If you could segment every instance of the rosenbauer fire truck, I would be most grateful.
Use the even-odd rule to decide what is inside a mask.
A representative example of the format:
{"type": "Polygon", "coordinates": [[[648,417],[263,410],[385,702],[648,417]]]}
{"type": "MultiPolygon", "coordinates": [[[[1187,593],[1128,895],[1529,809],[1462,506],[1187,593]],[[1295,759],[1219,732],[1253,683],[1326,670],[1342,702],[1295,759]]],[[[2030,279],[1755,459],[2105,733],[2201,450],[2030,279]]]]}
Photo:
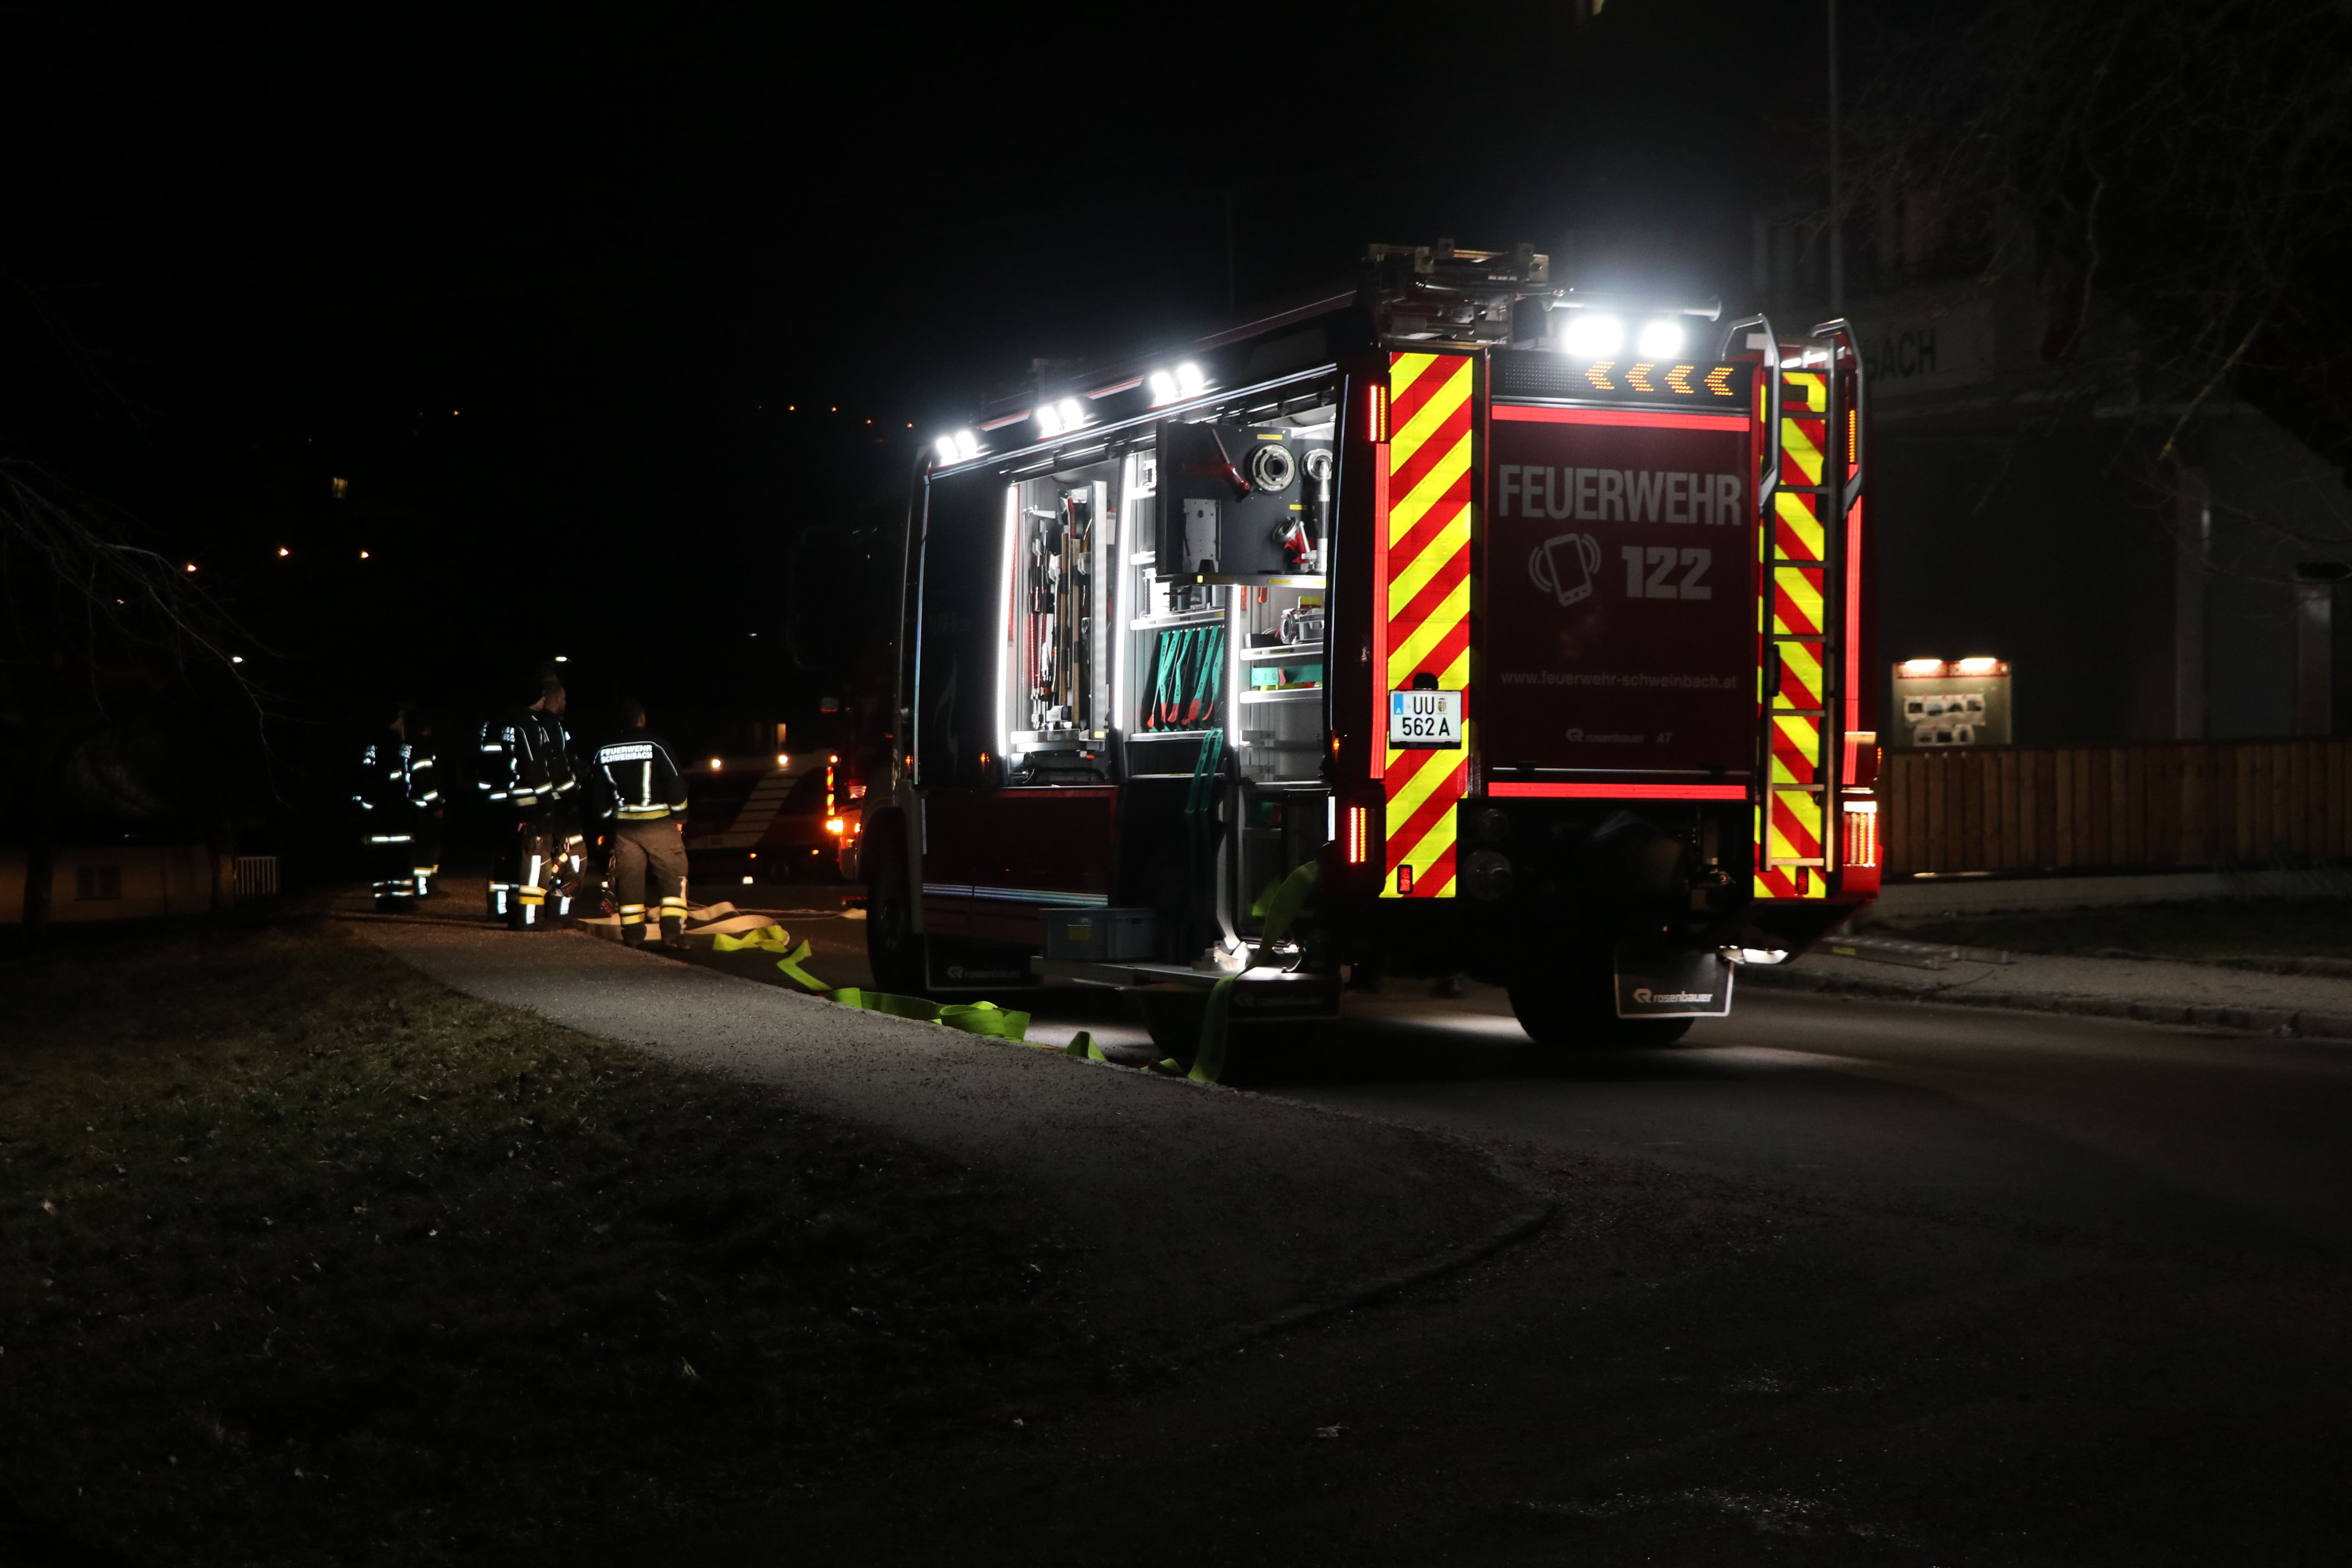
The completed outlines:
{"type": "Polygon", "coordinates": [[[869,952],[879,985],[945,995],[1065,982],[1186,995],[1223,978],[1235,1024],[1321,1017],[1336,1010],[1343,973],[1472,977],[1499,984],[1536,1041],[1664,1042],[1728,1009],[1736,965],[1784,960],[1847,918],[1877,892],[1875,698],[1867,603],[1864,376],[1853,330],[1838,321],[1785,338],[1760,316],[1723,323],[1717,305],[1597,296],[1551,285],[1541,254],[1374,246],[1356,283],[1161,355],[1045,384],[939,438],[915,483],[906,539],[890,771],[865,802],[869,952]]]}

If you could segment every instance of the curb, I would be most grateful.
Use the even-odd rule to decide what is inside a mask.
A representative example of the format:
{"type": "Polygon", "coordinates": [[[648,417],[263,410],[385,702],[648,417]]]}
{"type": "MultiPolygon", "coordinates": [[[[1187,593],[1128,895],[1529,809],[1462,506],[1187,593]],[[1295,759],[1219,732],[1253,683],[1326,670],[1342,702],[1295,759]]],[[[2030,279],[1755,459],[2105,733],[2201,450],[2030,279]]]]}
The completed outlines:
{"type": "Polygon", "coordinates": [[[2224,1029],[2258,1035],[2352,1041],[2352,1014],[2152,1001],[2124,997],[1912,986],[1856,977],[1829,975],[1798,970],[1752,966],[1740,976],[1744,984],[1830,994],[2111,1018],[2168,1026],[2224,1029]]]}

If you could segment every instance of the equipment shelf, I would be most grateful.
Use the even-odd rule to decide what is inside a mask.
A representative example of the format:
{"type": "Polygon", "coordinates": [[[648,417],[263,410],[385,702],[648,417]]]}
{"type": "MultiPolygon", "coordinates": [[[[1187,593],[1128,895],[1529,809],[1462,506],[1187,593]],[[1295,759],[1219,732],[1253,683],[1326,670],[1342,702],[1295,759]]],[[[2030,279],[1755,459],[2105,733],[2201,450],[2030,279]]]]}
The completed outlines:
{"type": "Polygon", "coordinates": [[[1318,685],[1314,687],[1265,688],[1243,690],[1238,694],[1242,702],[1246,704],[1305,699],[1319,699],[1326,689],[1318,685]]]}
{"type": "Polygon", "coordinates": [[[1172,615],[1135,617],[1128,624],[1130,631],[1152,631],[1224,623],[1228,616],[1228,610],[1221,608],[1172,615]]]}
{"type": "Polygon", "coordinates": [[[1244,661],[1310,657],[1320,658],[1326,646],[1321,639],[1311,642],[1275,645],[1260,647],[1237,649],[1237,657],[1244,661]]]}
{"type": "Polygon", "coordinates": [[[1229,585],[1322,589],[1328,587],[1328,577],[1322,574],[1175,573],[1157,574],[1158,583],[1199,585],[1229,585]]]}

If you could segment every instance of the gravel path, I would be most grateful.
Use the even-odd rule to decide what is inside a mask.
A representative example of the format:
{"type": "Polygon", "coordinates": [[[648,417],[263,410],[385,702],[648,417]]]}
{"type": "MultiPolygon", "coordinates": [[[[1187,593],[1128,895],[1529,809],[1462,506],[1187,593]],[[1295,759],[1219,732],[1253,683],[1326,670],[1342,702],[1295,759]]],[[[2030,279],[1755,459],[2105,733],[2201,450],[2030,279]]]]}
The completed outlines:
{"type": "Polygon", "coordinates": [[[472,923],[362,920],[352,922],[368,939],[448,986],[697,1068],[777,1087],[803,1107],[951,1153],[1041,1193],[1063,1214],[1072,1243],[1091,1258],[1089,1293],[1106,1334],[1141,1349],[1173,1350],[1346,1301],[1482,1249],[1539,1221],[1543,1209],[1512,1173],[1448,1139],[1272,1098],[1166,1079],[838,1005],[572,934],[514,935],[472,923]]]}

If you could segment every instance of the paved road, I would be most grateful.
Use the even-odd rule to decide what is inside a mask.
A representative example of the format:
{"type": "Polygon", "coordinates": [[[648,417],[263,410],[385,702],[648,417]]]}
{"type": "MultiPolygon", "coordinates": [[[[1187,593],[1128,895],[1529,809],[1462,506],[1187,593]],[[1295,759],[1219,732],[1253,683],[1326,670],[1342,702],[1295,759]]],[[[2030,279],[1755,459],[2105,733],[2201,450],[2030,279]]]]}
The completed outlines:
{"type": "MultiPolygon", "coordinates": [[[[1029,1416],[1024,1445],[969,1444],[950,1465],[906,1465],[747,1530],[749,1540],[798,1539],[886,1563],[930,1562],[950,1531],[980,1561],[1481,1563],[2339,1563],[2351,1549],[2340,1513],[2352,1410],[2352,1047],[2095,1019],[1749,991],[1735,1016],[1663,1052],[1555,1052],[1529,1045],[1490,990],[1442,1003],[1402,984],[1359,997],[1320,1042],[1256,1051],[1238,1075],[1256,1091],[1466,1134],[1547,1184],[1560,1208],[1553,1229],[1442,1286],[1224,1361],[1161,1392],[1029,1416]]],[[[1108,1002],[1065,995],[1045,1004],[1032,1034],[1134,1037],[1108,1002]]]]}
{"type": "MultiPolygon", "coordinates": [[[[1423,986],[1393,982],[1384,995],[1347,997],[1345,1018],[1311,1045],[1261,1051],[1237,1067],[1241,1085],[1381,1118],[1443,1128],[1506,1150],[1638,1156],[1689,1169],[1829,1184],[1848,1191],[2100,1226],[2352,1249],[2352,1042],[2277,1038],[2057,1015],[1833,998],[1748,987],[1729,1021],[1701,1023],[1680,1047],[1660,1051],[1548,1051],[1528,1043],[1496,990],[1473,985],[1460,1000],[1432,1000],[1423,986]]],[[[1107,1045],[1141,1044],[1144,1034],[1107,997],[1061,992],[1040,1004],[1034,1037],[1058,1041],[1083,1026],[1107,1045]]],[[[864,984],[861,925],[800,916],[825,978],[864,984]]]]}
{"type": "Polygon", "coordinates": [[[1756,990],[1741,997],[1732,1019],[1700,1025],[1680,1047],[1657,1052],[1554,1052],[1529,1047],[1492,994],[1448,1004],[1381,998],[1357,1005],[1324,1047],[1258,1065],[1261,1087],[1362,1113],[1444,1126],[1480,1140],[1587,1152],[1631,1152],[1717,1173],[1769,1175],[2071,1221],[2243,1235],[2251,1230],[2336,1249],[2352,1248],[2352,1045],[2168,1028],[2063,1016],[1830,999],[1756,990]]]}
{"type": "MultiPolygon", "coordinates": [[[[660,1553],[765,1564],[786,1558],[932,1564],[948,1540],[962,1562],[1740,1563],[1958,1564],[2340,1563],[2352,1546],[2342,1511],[2352,1417],[2352,1047],[2071,1016],[1748,992],[1737,1015],[1663,1052],[1545,1051],[1528,1043],[1489,990],[1441,1003],[1402,983],[1349,1006],[1322,1039],[1254,1050],[1236,1065],[1243,1088],[1402,1122],[1443,1126],[1501,1152],[1558,1204],[1552,1226],[1482,1264],[1349,1316],[1098,1391],[1006,1391],[1016,1422],[872,1464],[752,1516],[710,1520],[684,1552],[667,1524],[660,1553]]],[[[815,972],[834,984],[863,983],[862,929],[811,899],[793,899],[815,972]]],[[[1113,997],[1062,993],[1039,1002],[1032,1037],[1138,1041],[1113,997]]],[[[1280,1194],[1250,1181],[1226,1184],[1245,1204],[1280,1208],[1280,1194]]],[[[694,960],[772,979],[756,952],[694,960]]]]}

